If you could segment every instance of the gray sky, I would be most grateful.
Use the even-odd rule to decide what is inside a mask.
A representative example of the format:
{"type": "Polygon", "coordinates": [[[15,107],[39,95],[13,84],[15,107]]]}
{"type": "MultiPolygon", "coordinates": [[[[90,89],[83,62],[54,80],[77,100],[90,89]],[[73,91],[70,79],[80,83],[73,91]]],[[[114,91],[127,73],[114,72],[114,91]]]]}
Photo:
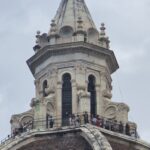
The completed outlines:
{"type": "MultiPolygon", "coordinates": [[[[105,22],[107,29],[107,34],[110,38],[111,42],[111,49],[113,49],[120,65],[120,69],[115,73],[113,75],[113,101],[125,102],[130,106],[131,110],[129,116],[130,120],[137,123],[139,132],[142,138],[147,141],[150,141],[150,121],[149,117],[150,113],[150,85],[150,59],[149,61],[150,53],[150,9],[150,0],[85,0],[97,26],[99,28],[101,22],[105,22]]],[[[37,0],[0,0],[0,78],[0,140],[7,136],[10,131],[10,126],[9,122],[12,114],[20,113],[29,109],[29,104],[32,97],[34,97],[34,80],[26,64],[26,60],[34,54],[32,48],[35,42],[35,34],[37,30],[41,30],[41,32],[48,32],[51,20],[54,16],[61,0],[43,0],[45,1],[37,0]]]]}

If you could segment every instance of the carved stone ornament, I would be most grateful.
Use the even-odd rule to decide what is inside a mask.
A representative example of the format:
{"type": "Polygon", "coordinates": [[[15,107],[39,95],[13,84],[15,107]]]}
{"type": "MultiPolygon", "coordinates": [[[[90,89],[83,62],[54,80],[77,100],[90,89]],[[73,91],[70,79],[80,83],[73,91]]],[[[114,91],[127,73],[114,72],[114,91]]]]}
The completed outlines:
{"type": "Polygon", "coordinates": [[[44,98],[46,103],[50,102],[54,102],[55,100],[55,94],[54,93],[52,94],[51,92],[51,94],[44,98]]]}
{"type": "Polygon", "coordinates": [[[112,119],[116,118],[117,111],[117,107],[113,105],[109,105],[105,110],[105,112],[104,113],[106,118],[112,119]]]}
{"type": "Polygon", "coordinates": [[[103,91],[103,97],[105,97],[109,99],[113,98],[112,97],[112,96],[111,92],[106,89],[103,91]]]}
{"type": "Polygon", "coordinates": [[[80,63],[76,65],[75,68],[75,69],[77,72],[82,74],[85,73],[86,67],[81,63],[80,63]]]}
{"type": "Polygon", "coordinates": [[[28,115],[23,116],[20,120],[20,124],[23,125],[25,124],[23,123],[32,122],[33,120],[33,116],[26,114],[28,115]]]}
{"type": "Polygon", "coordinates": [[[118,106],[118,110],[119,112],[124,111],[130,112],[128,111],[130,110],[129,106],[123,103],[120,103],[118,106]]]}
{"type": "Polygon", "coordinates": [[[87,89],[85,88],[87,87],[83,86],[77,84],[77,90],[80,91],[85,91],[87,89]]]}
{"type": "Polygon", "coordinates": [[[32,107],[34,107],[38,102],[39,104],[40,100],[36,98],[32,98],[30,105],[32,107]]]}
{"type": "Polygon", "coordinates": [[[54,102],[48,102],[47,105],[47,114],[54,116],[55,116],[56,109],[55,106],[54,102]]]}
{"type": "Polygon", "coordinates": [[[82,90],[80,90],[79,92],[78,90],[78,95],[79,99],[82,98],[90,98],[90,93],[86,92],[82,90]]]}

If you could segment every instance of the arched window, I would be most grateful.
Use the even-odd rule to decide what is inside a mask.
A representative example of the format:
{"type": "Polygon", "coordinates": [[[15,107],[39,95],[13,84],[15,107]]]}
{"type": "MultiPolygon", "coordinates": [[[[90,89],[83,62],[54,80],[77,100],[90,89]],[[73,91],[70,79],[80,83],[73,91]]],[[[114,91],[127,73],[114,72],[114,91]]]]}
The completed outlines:
{"type": "Polygon", "coordinates": [[[43,83],[43,97],[46,97],[47,96],[46,89],[48,86],[47,80],[46,79],[43,83]]]}
{"type": "Polygon", "coordinates": [[[66,73],[67,74],[64,74],[62,78],[63,82],[62,89],[62,125],[67,125],[68,121],[69,114],[70,116],[72,113],[72,91],[71,78],[70,74],[66,73]]]}
{"type": "Polygon", "coordinates": [[[91,74],[88,78],[88,91],[90,94],[90,110],[92,115],[96,115],[96,96],[95,81],[96,81],[94,76],[92,75],[91,74]]]}

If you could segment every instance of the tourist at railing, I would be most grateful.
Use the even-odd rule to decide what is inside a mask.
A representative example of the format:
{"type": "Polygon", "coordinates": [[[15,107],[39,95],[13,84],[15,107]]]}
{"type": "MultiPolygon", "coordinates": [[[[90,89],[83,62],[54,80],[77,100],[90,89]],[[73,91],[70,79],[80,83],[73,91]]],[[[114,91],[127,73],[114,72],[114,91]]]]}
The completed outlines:
{"type": "Polygon", "coordinates": [[[110,130],[110,125],[111,125],[109,120],[105,120],[104,123],[104,128],[108,130],[110,130]]]}
{"type": "Polygon", "coordinates": [[[119,133],[123,133],[124,131],[124,127],[122,122],[120,120],[119,127],[119,133]]]}
{"type": "Polygon", "coordinates": [[[74,114],[72,114],[72,125],[75,126],[76,124],[76,118],[74,114]]]}
{"type": "Polygon", "coordinates": [[[73,126],[78,127],[81,125],[81,120],[79,115],[77,115],[71,114],[73,115],[69,115],[69,126],[73,126]]]}
{"type": "Polygon", "coordinates": [[[53,116],[50,116],[49,119],[49,124],[50,128],[53,128],[54,122],[53,116]]]}
{"type": "Polygon", "coordinates": [[[98,124],[97,123],[97,119],[95,115],[92,115],[91,119],[91,123],[94,125],[98,124]]]}
{"type": "MultiPolygon", "coordinates": [[[[101,117],[98,115],[91,115],[90,120],[89,122],[89,116],[87,112],[83,112],[85,113],[78,115],[80,114],[74,114],[68,115],[68,120],[66,117],[65,119],[67,123],[64,125],[74,127],[80,127],[80,125],[90,123],[95,126],[103,128],[107,130],[114,131],[112,132],[117,132],[122,134],[126,134],[127,135],[135,138],[139,138],[136,127],[133,127],[131,128],[129,123],[128,122],[125,126],[121,121],[119,122],[116,121],[118,120],[112,120],[101,117]]],[[[25,132],[27,132],[33,129],[33,121],[31,120],[27,122],[25,122],[17,128],[13,129],[12,134],[11,136],[8,136],[7,140],[13,138],[20,135],[25,132]]],[[[39,123],[40,123],[43,128],[45,126],[47,129],[50,128],[58,127],[59,121],[60,123],[62,119],[57,117],[49,116],[48,119],[44,120],[43,119],[34,121],[34,124],[39,123]]]]}
{"type": "Polygon", "coordinates": [[[22,126],[21,124],[18,128],[14,128],[12,132],[12,136],[10,137],[14,138],[22,133],[29,131],[32,129],[33,129],[33,124],[32,120],[28,122],[24,122],[22,126]]]}
{"type": "Polygon", "coordinates": [[[69,115],[69,126],[72,126],[72,115],[69,115]]]}
{"type": "Polygon", "coordinates": [[[128,123],[127,123],[125,127],[126,135],[130,136],[130,127],[128,123]]]}
{"type": "Polygon", "coordinates": [[[77,115],[76,118],[76,127],[79,127],[81,124],[81,119],[79,115],[77,115]]]}
{"type": "Polygon", "coordinates": [[[87,112],[86,111],[83,115],[84,119],[84,124],[85,124],[89,123],[89,117],[87,112]]]}
{"type": "Polygon", "coordinates": [[[130,125],[128,123],[124,126],[122,122],[120,121],[118,124],[117,120],[111,120],[104,118],[103,118],[98,115],[97,116],[96,118],[94,115],[91,115],[91,124],[97,126],[111,131],[116,132],[123,134],[125,134],[132,137],[139,138],[138,134],[136,130],[137,130],[135,126],[135,128],[131,130],[130,125]]]}

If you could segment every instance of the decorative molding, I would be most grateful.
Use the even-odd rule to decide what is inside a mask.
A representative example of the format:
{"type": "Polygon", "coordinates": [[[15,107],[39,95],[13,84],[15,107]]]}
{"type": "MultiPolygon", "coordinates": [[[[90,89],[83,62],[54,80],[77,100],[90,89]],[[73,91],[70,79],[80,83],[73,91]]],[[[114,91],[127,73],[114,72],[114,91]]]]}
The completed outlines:
{"type": "Polygon", "coordinates": [[[61,44],[50,46],[46,46],[39,51],[32,57],[27,61],[27,63],[33,74],[35,73],[35,68],[41,64],[43,62],[52,56],[56,56],[65,54],[74,53],[80,53],[78,52],[89,54],[93,56],[98,57],[98,58],[102,56],[106,57],[107,55],[108,59],[108,64],[110,72],[111,73],[112,73],[118,69],[119,67],[113,51],[105,49],[105,48],[100,47],[96,45],[91,44],[82,42],[74,42],[76,43],[71,43],[61,44]]]}

